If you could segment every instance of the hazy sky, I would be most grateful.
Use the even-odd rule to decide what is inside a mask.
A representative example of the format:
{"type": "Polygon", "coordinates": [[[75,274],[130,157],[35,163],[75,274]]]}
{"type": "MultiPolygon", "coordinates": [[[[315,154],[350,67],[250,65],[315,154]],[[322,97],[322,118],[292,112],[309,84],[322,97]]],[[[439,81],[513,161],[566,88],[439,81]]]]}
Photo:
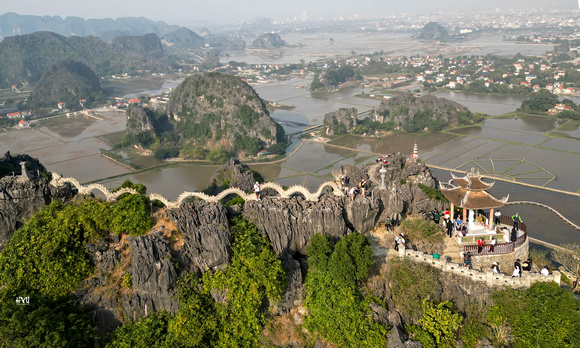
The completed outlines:
{"type": "Polygon", "coordinates": [[[320,17],[331,18],[339,15],[364,14],[389,14],[393,12],[415,12],[460,10],[464,11],[501,8],[573,8],[578,9],[579,0],[413,0],[409,1],[391,0],[236,0],[162,0],[158,1],[144,0],[55,0],[51,1],[41,0],[2,0],[1,12],[15,12],[20,14],[71,16],[86,18],[144,17],[154,20],[162,20],[172,24],[186,24],[190,21],[222,21],[251,20],[258,17],[266,17],[280,19],[300,17],[303,9],[309,17],[320,17]]]}

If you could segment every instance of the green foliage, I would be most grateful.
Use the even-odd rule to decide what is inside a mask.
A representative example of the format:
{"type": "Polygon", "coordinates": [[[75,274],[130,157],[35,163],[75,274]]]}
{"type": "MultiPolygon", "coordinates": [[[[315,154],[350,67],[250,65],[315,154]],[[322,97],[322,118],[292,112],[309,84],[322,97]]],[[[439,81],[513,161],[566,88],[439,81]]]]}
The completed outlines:
{"type": "Polygon", "coordinates": [[[312,237],[311,242],[307,249],[309,257],[309,270],[305,285],[306,295],[305,304],[309,311],[306,323],[308,330],[340,346],[353,347],[384,347],[386,343],[385,336],[388,329],[373,321],[370,314],[370,299],[363,299],[357,288],[366,280],[372,260],[372,250],[365,236],[353,232],[338,242],[334,247],[329,239],[318,234],[312,237]]]}
{"type": "Polygon", "coordinates": [[[24,226],[15,232],[0,255],[0,284],[11,289],[32,289],[43,295],[57,297],[73,291],[81,281],[90,275],[92,267],[85,245],[108,235],[110,231],[120,234],[125,232],[136,235],[146,232],[152,225],[154,221],[150,218],[147,198],[140,195],[128,195],[113,204],[93,199],[87,199],[77,204],[53,202],[28,220],[24,226]]]}
{"type": "Polygon", "coordinates": [[[73,291],[81,281],[89,275],[92,269],[88,253],[84,247],[86,240],[83,227],[83,219],[79,219],[74,205],[53,202],[35,215],[21,228],[15,232],[0,255],[0,283],[10,289],[31,289],[50,297],[58,297],[73,291]]]}
{"type": "Polygon", "coordinates": [[[106,347],[109,348],[122,348],[145,347],[176,347],[180,346],[174,340],[172,336],[168,335],[168,326],[173,316],[164,311],[159,311],[151,314],[151,316],[142,318],[137,322],[130,321],[119,327],[111,334],[110,341],[106,347]]]}
{"type": "Polygon", "coordinates": [[[125,233],[136,236],[146,233],[153,225],[154,222],[150,215],[149,201],[147,197],[140,195],[131,194],[121,198],[112,207],[112,215],[110,223],[110,230],[114,233],[118,235],[125,233]]]}
{"type": "Polygon", "coordinates": [[[234,149],[238,150],[242,150],[247,152],[251,155],[256,155],[262,148],[262,144],[259,138],[251,137],[244,134],[236,133],[234,139],[234,149]]]}
{"type": "Polygon", "coordinates": [[[367,277],[372,263],[373,251],[366,237],[358,233],[352,233],[344,237],[336,244],[328,262],[327,271],[335,281],[339,282],[344,285],[354,287],[361,284],[367,277]]]}
{"type": "Polygon", "coordinates": [[[320,81],[319,74],[318,72],[315,74],[310,86],[310,90],[313,91],[317,90],[325,88],[324,87],[324,86],[320,81]]]}
{"type": "Polygon", "coordinates": [[[133,189],[139,194],[141,195],[145,195],[146,193],[146,186],[141,183],[133,183],[131,180],[127,179],[119,186],[111,189],[112,192],[116,192],[124,188],[128,188],[133,189]]]}
{"type": "Polygon", "coordinates": [[[415,341],[419,341],[424,348],[437,348],[437,346],[434,337],[428,332],[418,325],[406,325],[405,328],[409,335],[409,339],[415,341]]]}
{"type": "Polygon", "coordinates": [[[423,316],[418,320],[424,330],[433,336],[438,347],[453,347],[455,343],[457,331],[459,329],[462,319],[461,315],[454,312],[450,302],[446,301],[436,304],[425,299],[424,299],[422,304],[423,316]]]}
{"type": "Polygon", "coordinates": [[[242,123],[246,128],[250,128],[254,126],[258,123],[260,116],[260,114],[253,109],[253,108],[246,104],[241,104],[243,105],[240,105],[237,112],[237,116],[241,119],[242,123]]]}
{"type": "Polygon", "coordinates": [[[542,89],[537,92],[530,93],[528,98],[522,102],[521,109],[527,112],[547,112],[549,109],[554,107],[559,101],[557,96],[546,89],[542,89]]]}
{"type": "Polygon", "coordinates": [[[450,201],[443,195],[439,189],[433,188],[430,187],[420,183],[419,182],[418,187],[431,199],[437,200],[445,203],[450,201]]]}
{"type": "Polygon", "coordinates": [[[272,145],[267,148],[267,151],[273,154],[282,155],[284,155],[286,151],[286,149],[288,145],[287,143],[281,142],[282,143],[277,143],[272,145]]]}
{"type": "Polygon", "coordinates": [[[241,196],[236,195],[231,199],[225,203],[225,206],[231,206],[239,204],[243,204],[242,205],[246,202],[245,201],[241,196]]]}
{"type": "Polygon", "coordinates": [[[132,286],[132,274],[129,272],[123,276],[122,285],[123,286],[127,288],[131,288],[132,286]]]}
{"type": "Polygon", "coordinates": [[[330,86],[337,86],[341,83],[348,81],[350,79],[355,77],[355,72],[353,67],[345,65],[337,69],[329,69],[325,72],[324,77],[330,86]]]}
{"type": "Polygon", "coordinates": [[[500,326],[505,322],[511,327],[515,347],[569,347],[576,346],[580,340],[580,300],[575,299],[573,294],[554,283],[536,282],[527,290],[506,289],[496,292],[493,296],[494,306],[488,310],[488,321],[491,325],[500,326]]]}
{"type": "Polygon", "coordinates": [[[153,154],[155,158],[160,159],[164,159],[171,158],[179,156],[179,149],[176,147],[170,144],[165,144],[155,147],[153,150],[153,154]]]}
{"type": "Polygon", "coordinates": [[[37,292],[25,291],[18,291],[3,289],[0,293],[0,347],[26,348],[31,347],[78,347],[91,346],[93,340],[96,335],[91,313],[71,298],[65,296],[54,298],[45,296],[37,292]],[[29,297],[29,305],[16,305],[15,297],[29,297]]]}
{"type": "MultiPolygon", "coordinates": [[[[362,134],[366,133],[368,134],[377,131],[389,131],[394,129],[394,121],[389,121],[385,122],[373,121],[369,118],[366,118],[360,121],[353,131],[354,134],[362,134]]],[[[387,112],[388,114],[388,110],[384,110],[387,112]]]]}
{"type": "Polygon", "coordinates": [[[226,150],[222,148],[217,148],[219,149],[214,149],[212,150],[207,154],[206,159],[212,162],[213,163],[225,163],[229,157],[229,156],[226,150]]]}
{"type": "Polygon", "coordinates": [[[404,320],[409,323],[417,323],[422,313],[422,300],[427,299],[434,301],[440,300],[441,286],[438,280],[438,270],[427,265],[415,263],[405,259],[402,260],[394,259],[389,264],[386,275],[386,282],[389,286],[394,304],[402,315],[404,320]]]}
{"type": "Polygon", "coordinates": [[[171,325],[170,331],[188,346],[196,346],[213,345],[225,347],[259,347],[259,335],[265,323],[264,303],[277,301],[283,292],[285,281],[285,275],[280,260],[272,250],[268,241],[253,225],[241,218],[236,218],[230,227],[233,239],[233,255],[230,266],[224,271],[206,272],[199,284],[180,287],[180,310],[175,320],[171,325]],[[215,302],[211,295],[212,291],[225,295],[225,303],[215,302]]]}
{"type": "Polygon", "coordinates": [[[414,219],[407,219],[401,222],[401,227],[406,236],[412,244],[416,245],[419,250],[431,253],[436,253],[441,254],[444,248],[444,233],[442,227],[437,225],[432,220],[414,219]]]}

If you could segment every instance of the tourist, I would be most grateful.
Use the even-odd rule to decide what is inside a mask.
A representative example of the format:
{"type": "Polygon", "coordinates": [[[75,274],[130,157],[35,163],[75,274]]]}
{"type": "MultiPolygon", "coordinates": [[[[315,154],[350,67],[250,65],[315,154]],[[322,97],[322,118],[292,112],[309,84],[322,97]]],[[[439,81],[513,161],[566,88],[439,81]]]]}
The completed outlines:
{"type": "Polygon", "coordinates": [[[462,223],[461,230],[461,234],[464,238],[467,234],[467,227],[465,223],[462,223]]]}
{"type": "Polygon", "coordinates": [[[469,252],[465,253],[464,254],[464,258],[463,263],[465,267],[471,268],[471,253],[469,252]]]}
{"type": "Polygon", "coordinates": [[[500,218],[502,214],[501,214],[500,210],[497,210],[494,214],[494,225],[498,225],[500,222],[500,218]]]}
{"type": "Polygon", "coordinates": [[[405,234],[404,233],[400,233],[400,239],[399,241],[400,245],[405,246],[406,242],[405,238],[405,234]]]}
{"type": "Polygon", "coordinates": [[[355,200],[355,197],[357,188],[353,186],[350,190],[349,193],[350,196],[353,201],[355,200]]]}
{"type": "Polygon", "coordinates": [[[549,276],[549,271],[547,266],[544,266],[541,271],[540,273],[545,276],[549,276]]]}
{"type": "Polygon", "coordinates": [[[514,271],[513,269],[512,277],[521,277],[520,268],[514,266],[514,271]]]}
{"type": "Polygon", "coordinates": [[[399,244],[401,239],[400,235],[397,235],[395,238],[395,248],[394,246],[395,251],[399,251],[399,244]]]}
{"type": "Polygon", "coordinates": [[[260,183],[256,181],[255,185],[254,186],[254,190],[257,200],[260,201],[261,199],[260,187],[260,183]]]}
{"type": "Polygon", "coordinates": [[[393,232],[392,226],[392,222],[390,218],[391,217],[387,217],[385,221],[385,227],[387,231],[387,234],[390,230],[392,234],[393,232]]]}
{"type": "Polygon", "coordinates": [[[490,253],[494,253],[494,249],[497,242],[497,240],[493,237],[492,237],[490,242],[490,246],[489,249],[490,253]]]}
{"type": "Polygon", "coordinates": [[[521,277],[522,269],[520,261],[520,259],[517,259],[514,263],[514,269],[517,269],[518,273],[518,276],[521,277]]]}
{"type": "Polygon", "coordinates": [[[437,209],[434,209],[433,212],[433,220],[438,226],[440,219],[440,215],[437,209]]]}
{"type": "Polygon", "coordinates": [[[515,242],[517,239],[517,231],[515,227],[513,228],[512,229],[510,235],[510,240],[511,242],[515,242]]]}
{"type": "Polygon", "coordinates": [[[520,218],[518,211],[517,213],[516,211],[515,215],[512,216],[513,224],[514,229],[518,230],[519,228],[519,223],[522,222],[521,216],[520,218]]]}
{"type": "Polygon", "coordinates": [[[362,179],[361,180],[359,184],[361,190],[361,194],[364,198],[365,196],[365,191],[367,184],[366,180],[364,178],[362,179]]]}
{"type": "Polygon", "coordinates": [[[522,270],[530,272],[531,270],[531,259],[528,258],[527,260],[522,263],[522,270]]]}
{"type": "Polygon", "coordinates": [[[446,225],[447,235],[450,237],[448,238],[452,238],[453,232],[453,224],[449,218],[448,217],[445,221],[444,219],[446,225]]]}
{"type": "Polygon", "coordinates": [[[482,252],[484,244],[484,239],[480,237],[477,242],[478,244],[478,254],[480,254],[482,252]]]}
{"type": "Polygon", "coordinates": [[[458,216],[456,220],[455,221],[455,227],[457,231],[460,231],[462,223],[463,223],[460,217],[458,216]]]}
{"type": "Polygon", "coordinates": [[[450,212],[449,210],[445,210],[444,214],[444,218],[446,219],[450,219],[450,212]]]}
{"type": "Polygon", "coordinates": [[[500,273],[499,269],[498,264],[497,262],[493,262],[493,263],[491,267],[492,270],[494,274],[498,274],[500,273]]]}
{"type": "Polygon", "coordinates": [[[506,227],[502,227],[501,232],[502,232],[504,236],[504,240],[506,243],[510,241],[510,233],[508,228],[506,227]]]}

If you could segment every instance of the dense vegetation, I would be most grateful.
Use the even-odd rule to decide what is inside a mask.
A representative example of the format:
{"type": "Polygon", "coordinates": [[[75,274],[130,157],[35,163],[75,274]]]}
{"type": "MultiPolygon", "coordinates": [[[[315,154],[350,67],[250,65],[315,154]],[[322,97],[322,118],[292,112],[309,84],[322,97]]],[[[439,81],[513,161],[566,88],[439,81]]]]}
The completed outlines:
{"type": "MultiPolygon", "coordinates": [[[[50,32],[46,31],[17,36],[7,37],[0,43],[0,87],[5,88],[19,82],[26,85],[34,85],[52,64],[64,59],[71,59],[86,64],[99,76],[106,76],[123,73],[136,74],[138,69],[146,69],[153,71],[164,71],[170,68],[168,62],[160,58],[157,51],[155,56],[150,56],[148,51],[145,55],[141,51],[133,52],[133,48],[142,49],[140,45],[117,46],[110,44],[92,36],[83,37],[77,36],[66,37],[50,32]]],[[[134,41],[144,41],[137,36],[124,40],[130,43],[134,41]]],[[[153,35],[155,40],[160,43],[159,38],[153,35]]]]}
{"type": "Polygon", "coordinates": [[[58,103],[62,102],[66,103],[67,108],[72,110],[80,109],[84,106],[79,101],[85,98],[88,107],[92,101],[98,100],[103,101],[104,97],[100,89],[100,83],[98,78],[90,68],[84,64],[70,59],[58,62],[53,65],[44,73],[32,92],[30,103],[32,107],[37,108],[45,107],[55,109],[58,103]]]}
{"type": "Polygon", "coordinates": [[[312,82],[310,88],[312,91],[326,89],[333,89],[337,87],[342,83],[353,80],[362,79],[362,77],[356,73],[355,69],[351,66],[346,65],[336,68],[329,68],[322,73],[317,73],[312,82]]]}
{"type": "Polygon", "coordinates": [[[265,148],[276,154],[284,153],[285,147],[284,129],[271,119],[263,101],[249,85],[236,76],[217,73],[209,73],[191,76],[176,88],[166,109],[152,109],[134,105],[127,110],[127,129],[129,134],[124,141],[125,144],[136,144],[152,149],[155,157],[162,159],[172,157],[180,157],[188,159],[203,159],[216,163],[223,162],[233,156],[255,155],[265,148]]]}
{"type": "Polygon", "coordinates": [[[322,339],[331,341],[341,347],[385,347],[387,328],[371,319],[369,304],[374,300],[365,297],[361,291],[361,287],[366,281],[372,262],[373,252],[365,236],[353,232],[335,244],[326,237],[319,235],[313,236],[307,252],[309,257],[309,269],[305,284],[306,297],[305,304],[309,311],[305,324],[309,331],[322,339]]]}
{"type": "Polygon", "coordinates": [[[544,89],[537,92],[531,93],[527,99],[523,101],[521,106],[521,110],[528,112],[546,112],[550,109],[554,107],[559,101],[557,96],[549,91],[544,89]]]}
{"type": "Polygon", "coordinates": [[[174,317],[162,313],[121,327],[114,332],[110,347],[130,347],[142,344],[156,346],[185,347],[258,347],[261,332],[268,318],[268,309],[265,303],[275,303],[281,296],[285,283],[285,277],[280,260],[272,250],[268,241],[254,226],[242,219],[234,219],[231,226],[233,241],[233,257],[227,270],[214,272],[207,271],[201,279],[197,279],[192,275],[187,276],[182,281],[179,288],[180,305],[178,314],[174,317]],[[223,298],[223,302],[215,300],[213,296],[223,298]]]}

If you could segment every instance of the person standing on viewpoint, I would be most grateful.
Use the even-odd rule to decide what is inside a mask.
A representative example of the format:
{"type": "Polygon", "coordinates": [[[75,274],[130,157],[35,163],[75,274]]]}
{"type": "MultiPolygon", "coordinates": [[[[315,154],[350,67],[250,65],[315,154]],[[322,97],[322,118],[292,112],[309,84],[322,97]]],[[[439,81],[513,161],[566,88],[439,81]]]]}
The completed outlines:
{"type": "Polygon", "coordinates": [[[500,210],[497,210],[494,214],[494,225],[498,225],[500,221],[500,218],[502,214],[501,214],[500,210]]]}
{"type": "Polygon", "coordinates": [[[519,230],[519,223],[522,222],[521,216],[520,218],[518,211],[517,213],[516,211],[515,215],[512,216],[513,223],[513,227],[517,230],[519,230]]]}
{"type": "Polygon", "coordinates": [[[254,190],[256,197],[258,201],[261,200],[260,187],[260,183],[258,182],[256,182],[254,186],[254,190]]]}

